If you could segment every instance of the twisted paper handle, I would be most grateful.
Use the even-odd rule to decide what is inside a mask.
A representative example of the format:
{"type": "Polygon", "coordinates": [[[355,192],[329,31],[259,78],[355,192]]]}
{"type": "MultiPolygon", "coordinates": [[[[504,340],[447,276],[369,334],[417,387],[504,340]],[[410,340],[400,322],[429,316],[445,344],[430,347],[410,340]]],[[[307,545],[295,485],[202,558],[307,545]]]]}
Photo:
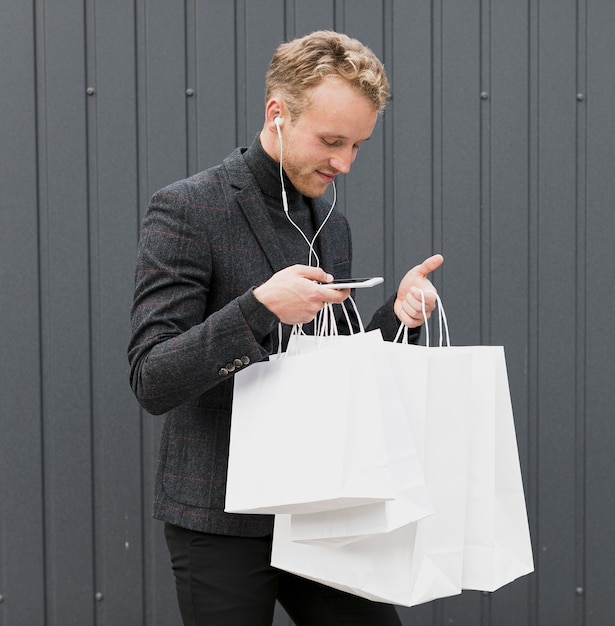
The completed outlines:
{"type": "MultiPolygon", "coordinates": [[[[439,295],[436,291],[428,290],[429,293],[433,293],[436,296],[439,321],[439,347],[443,346],[444,334],[446,337],[446,346],[450,348],[450,338],[448,324],[443,305],[439,295]]],[[[421,295],[421,300],[426,339],[426,347],[430,347],[430,334],[428,320],[425,305],[425,291],[420,289],[421,295]]],[[[393,342],[408,343],[408,327],[401,323],[393,342]]]]}

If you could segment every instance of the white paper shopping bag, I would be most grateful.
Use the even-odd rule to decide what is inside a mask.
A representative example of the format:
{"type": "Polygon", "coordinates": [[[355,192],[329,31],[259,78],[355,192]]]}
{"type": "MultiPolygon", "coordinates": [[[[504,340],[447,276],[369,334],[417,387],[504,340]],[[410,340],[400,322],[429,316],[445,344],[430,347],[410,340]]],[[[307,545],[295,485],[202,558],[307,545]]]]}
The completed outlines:
{"type": "MultiPolygon", "coordinates": [[[[336,546],[332,544],[319,545],[294,542],[290,536],[290,515],[276,515],[273,540],[272,565],[334,588],[377,601],[382,601],[401,605],[408,604],[412,585],[412,562],[416,524],[407,525],[388,533],[374,535],[352,543],[336,546]]],[[[453,586],[446,595],[459,594],[459,588],[453,586]]]]}
{"type": "Polygon", "coordinates": [[[398,372],[404,388],[407,411],[423,461],[423,470],[435,512],[430,516],[387,533],[373,535],[345,545],[307,544],[291,540],[290,516],[276,516],[271,565],[311,579],[370,599],[409,606],[461,593],[465,517],[467,450],[466,437],[469,407],[470,357],[463,354],[445,354],[419,347],[399,345],[391,350],[392,371],[398,372]]]}
{"type": "Polygon", "coordinates": [[[334,543],[339,545],[349,543],[374,534],[389,532],[409,523],[433,514],[433,507],[423,472],[420,456],[395,377],[391,375],[388,348],[383,341],[378,351],[373,350],[379,367],[375,368],[383,411],[382,418],[385,444],[395,489],[395,496],[393,500],[334,510],[290,515],[291,540],[319,544],[334,543]]]}
{"type": "Polygon", "coordinates": [[[463,555],[465,533],[468,454],[468,428],[471,417],[470,390],[471,374],[470,357],[462,353],[456,354],[422,346],[387,343],[391,356],[415,441],[423,443],[420,449],[423,470],[434,508],[434,514],[417,522],[413,560],[413,583],[411,605],[450,595],[453,588],[459,593],[462,587],[463,555]],[[421,361],[427,374],[425,384],[427,391],[426,397],[418,397],[412,382],[422,382],[421,361]]]}
{"type": "Polygon", "coordinates": [[[324,342],[317,350],[253,365],[235,376],[235,382],[225,510],[229,512],[267,513],[320,511],[393,499],[395,494],[382,431],[380,395],[374,382],[376,362],[372,357],[372,347],[382,343],[380,332],[370,332],[324,342]]]}
{"type": "Polygon", "coordinates": [[[440,298],[436,293],[440,323],[440,351],[447,353],[454,351],[471,355],[471,418],[468,431],[468,473],[462,587],[467,589],[492,591],[534,570],[531,542],[517,444],[504,350],[503,346],[467,346],[451,347],[446,317],[440,298]]]}
{"type": "Polygon", "coordinates": [[[503,346],[475,346],[446,348],[472,354],[472,415],[468,440],[469,449],[468,482],[464,547],[463,588],[492,591],[534,570],[529,529],[506,366],[503,346]]]}

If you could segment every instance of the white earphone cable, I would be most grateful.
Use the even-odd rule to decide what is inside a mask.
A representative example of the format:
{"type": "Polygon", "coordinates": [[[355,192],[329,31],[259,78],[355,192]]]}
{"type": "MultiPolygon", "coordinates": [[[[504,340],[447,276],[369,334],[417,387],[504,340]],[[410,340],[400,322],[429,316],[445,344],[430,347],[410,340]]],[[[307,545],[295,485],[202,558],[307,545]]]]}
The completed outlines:
{"type": "Polygon", "coordinates": [[[288,203],[283,174],[283,144],[281,131],[277,117],[275,123],[277,130],[280,150],[279,169],[279,173],[282,190],[282,201],[284,210],[287,217],[291,224],[296,228],[308,245],[309,249],[308,265],[312,266],[312,257],[314,256],[316,260],[316,266],[320,267],[320,260],[315,250],[314,246],[316,239],[330,217],[336,204],[337,196],[335,181],[332,182],[333,186],[333,200],[330,208],[325,218],[313,237],[311,242],[302,230],[290,216],[288,203]]]}

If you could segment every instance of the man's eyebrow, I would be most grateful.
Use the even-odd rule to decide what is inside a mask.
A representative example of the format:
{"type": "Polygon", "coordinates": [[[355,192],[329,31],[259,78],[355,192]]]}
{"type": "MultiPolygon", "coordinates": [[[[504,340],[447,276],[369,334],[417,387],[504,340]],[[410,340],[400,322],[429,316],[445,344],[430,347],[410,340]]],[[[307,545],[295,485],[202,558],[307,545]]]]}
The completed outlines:
{"type": "MultiPolygon", "coordinates": [[[[326,132],[322,134],[331,138],[347,140],[350,138],[344,135],[332,133],[326,133],[326,132]]],[[[369,141],[371,137],[371,135],[366,138],[358,140],[361,142],[369,141]]]]}

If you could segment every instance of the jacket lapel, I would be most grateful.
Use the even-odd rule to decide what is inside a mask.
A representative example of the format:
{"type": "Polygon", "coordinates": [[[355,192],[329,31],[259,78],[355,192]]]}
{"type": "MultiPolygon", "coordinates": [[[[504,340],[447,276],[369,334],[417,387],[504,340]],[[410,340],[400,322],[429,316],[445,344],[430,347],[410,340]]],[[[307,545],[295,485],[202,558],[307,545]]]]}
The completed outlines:
{"type": "Polygon", "coordinates": [[[269,263],[274,273],[286,267],[286,261],[267,209],[262,199],[260,190],[241,154],[241,149],[237,149],[224,161],[231,186],[237,190],[235,197],[243,214],[269,263]]]}

